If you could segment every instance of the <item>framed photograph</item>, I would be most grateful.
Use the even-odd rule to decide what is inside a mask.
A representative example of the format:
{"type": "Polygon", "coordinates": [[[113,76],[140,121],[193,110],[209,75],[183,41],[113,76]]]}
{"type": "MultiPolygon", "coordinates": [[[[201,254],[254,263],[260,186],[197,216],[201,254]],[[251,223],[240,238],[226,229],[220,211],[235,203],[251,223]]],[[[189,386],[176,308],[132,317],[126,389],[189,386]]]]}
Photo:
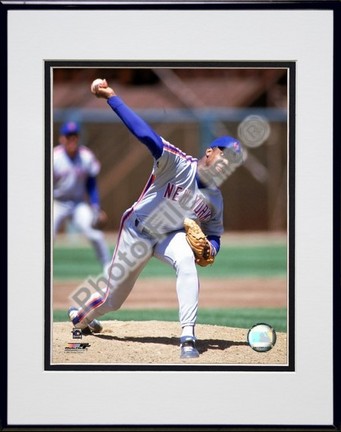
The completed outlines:
{"type": "Polygon", "coordinates": [[[339,152],[335,144],[340,131],[334,120],[339,102],[336,97],[337,26],[341,12],[337,2],[277,4],[181,3],[168,4],[88,3],[22,5],[4,1],[0,6],[6,44],[1,51],[7,63],[8,235],[8,264],[7,315],[3,319],[7,355],[3,370],[2,425],[9,430],[19,427],[110,429],[132,428],[229,430],[299,428],[340,429],[340,418],[337,412],[339,375],[335,351],[340,301],[339,152]],[[75,399],[75,393],[88,396],[88,402],[75,399]]]}
{"type": "MultiPolygon", "coordinates": [[[[137,63],[67,64],[46,62],[46,111],[53,129],[47,127],[46,160],[46,179],[52,179],[52,193],[46,196],[46,239],[51,241],[46,254],[53,262],[46,261],[46,334],[46,365],[47,369],[88,370],[215,370],[294,370],[294,235],[294,168],[295,64],[264,63],[254,64],[213,63],[137,63]],[[198,356],[188,358],[179,350],[182,319],[178,320],[178,305],[189,307],[190,301],[180,289],[189,290],[187,278],[175,273],[163,254],[157,252],[158,246],[176,231],[184,231],[183,221],[186,214],[192,217],[206,216],[197,191],[206,191],[203,187],[190,192],[190,186],[184,187],[183,182],[191,182],[189,173],[176,188],[173,164],[169,175],[152,189],[153,205],[143,224],[152,224],[156,209],[159,222],[171,225],[162,235],[153,235],[155,253],[143,260],[143,270],[119,312],[112,310],[105,314],[99,333],[89,333],[89,329],[73,327],[67,315],[68,308],[85,309],[88,303],[101,301],[109,283],[117,289],[134,271],[136,259],[115,259],[111,276],[105,274],[111,259],[107,244],[112,239],[113,255],[129,253],[144,237],[143,233],[123,247],[118,240],[126,227],[120,223],[121,217],[141,193],[151,171],[153,157],[145,146],[139,145],[133,130],[127,131],[102,98],[93,95],[89,86],[99,76],[104,77],[131,107],[135,105],[139,115],[172,143],[176,142],[187,159],[194,153],[194,164],[199,166],[206,150],[217,137],[237,136],[243,152],[242,160],[227,165],[225,174],[217,179],[228,208],[222,217],[228,233],[220,238],[220,250],[213,265],[195,269],[195,282],[200,277],[199,315],[195,327],[198,356]],[[110,217],[101,233],[84,224],[76,215],[90,203],[78,200],[80,184],[84,184],[84,169],[80,171],[81,160],[71,165],[65,157],[73,143],[65,142],[64,127],[70,127],[70,140],[83,140],[78,146],[78,158],[86,159],[91,151],[104,161],[109,160],[97,177],[102,200],[101,206],[110,217]],[[79,172],[76,184],[64,186],[71,173],[79,172]],[[121,273],[126,260],[125,274],[121,281],[115,281],[115,272],[121,273]],[[254,201],[240,199],[254,189],[254,201]],[[244,89],[237,94],[232,89],[239,85],[244,89]],[[79,102],[73,89],[76,80],[79,102]],[[59,230],[65,220],[71,224],[59,230]],[[193,213],[189,207],[191,192],[193,213]],[[135,179],[133,185],[128,179],[133,175],[135,179]],[[179,228],[173,227],[179,217],[179,228]],[[250,336],[257,339],[248,344],[250,336]],[[94,245],[95,254],[88,249],[94,245]]],[[[150,203],[149,193],[133,205],[135,216],[150,203]]],[[[159,176],[154,167],[153,176],[159,176]]]]}

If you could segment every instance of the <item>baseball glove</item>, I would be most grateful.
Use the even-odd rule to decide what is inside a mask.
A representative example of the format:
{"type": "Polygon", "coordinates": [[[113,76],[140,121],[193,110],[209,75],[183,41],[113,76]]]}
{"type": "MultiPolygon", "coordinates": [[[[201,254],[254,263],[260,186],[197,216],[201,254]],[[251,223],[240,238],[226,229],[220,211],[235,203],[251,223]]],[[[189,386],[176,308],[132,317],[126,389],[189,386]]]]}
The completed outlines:
{"type": "Polygon", "coordinates": [[[104,228],[108,221],[108,217],[104,210],[100,209],[96,209],[94,212],[94,213],[91,225],[94,229],[102,230],[104,228]]]}
{"type": "Polygon", "coordinates": [[[195,257],[195,262],[199,265],[203,267],[213,264],[214,260],[214,256],[212,253],[212,247],[210,243],[207,239],[205,235],[198,224],[193,220],[185,217],[184,222],[184,226],[186,234],[186,239],[192,250],[195,257]]]}

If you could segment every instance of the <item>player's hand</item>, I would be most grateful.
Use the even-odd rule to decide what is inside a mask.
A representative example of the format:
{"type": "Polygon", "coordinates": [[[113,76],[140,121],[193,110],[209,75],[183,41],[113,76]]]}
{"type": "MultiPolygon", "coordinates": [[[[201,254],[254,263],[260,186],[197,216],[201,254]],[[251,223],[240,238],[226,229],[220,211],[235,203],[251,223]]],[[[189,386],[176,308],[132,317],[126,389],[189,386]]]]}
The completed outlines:
{"type": "Polygon", "coordinates": [[[103,84],[98,85],[98,87],[96,93],[96,97],[104,98],[107,99],[111,97],[116,95],[114,91],[111,87],[109,87],[107,82],[105,78],[102,83],[103,84]]]}
{"type": "Polygon", "coordinates": [[[93,216],[91,224],[91,227],[98,230],[102,230],[106,225],[108,221],[108,217],[105,211],[100,208],[97,206],[92,206],[93,216]]]}

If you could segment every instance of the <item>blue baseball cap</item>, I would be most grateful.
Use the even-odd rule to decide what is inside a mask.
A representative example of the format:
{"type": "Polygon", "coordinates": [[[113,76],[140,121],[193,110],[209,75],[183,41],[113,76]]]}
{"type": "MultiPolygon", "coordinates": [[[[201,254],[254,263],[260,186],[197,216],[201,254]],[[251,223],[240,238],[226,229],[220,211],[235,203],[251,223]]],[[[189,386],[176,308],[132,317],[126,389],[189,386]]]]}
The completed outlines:
{"type": "Polygon", "coordinates": [[[213,141],[208,147],[210,148],[214,148],[218,147],[228,149],[225,153],[226,153],[226,156],[230,162],[237,163],[241,163],[242,161],[242,148],[240,142],[235,138],[231,136],[221,136],[213,141]]]}
{"type": "Polygon", "coordinates": [[[80,133],[80,129],[79,125],[75,122],[74,121],[70,121],[63,124],[60,130],[60,134],[63,135],[70,135],[74,134],[78,135],[80,133]]]}
{"type": "Polygon", "coordinates": [[[237,152],[241,152],[241,146],[239,141],[235,138],[231,136],[221,136],[213,141],[213,142],[208,146],[212,148],[219,147],[230,148],[237,152]]]}

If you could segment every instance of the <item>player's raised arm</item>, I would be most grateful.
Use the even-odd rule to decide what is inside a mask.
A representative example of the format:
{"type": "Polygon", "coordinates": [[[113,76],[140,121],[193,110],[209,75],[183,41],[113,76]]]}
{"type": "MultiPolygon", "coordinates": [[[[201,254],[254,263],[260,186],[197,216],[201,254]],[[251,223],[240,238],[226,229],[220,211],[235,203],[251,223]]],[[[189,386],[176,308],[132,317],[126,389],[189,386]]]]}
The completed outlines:
{"type": "Polygon", "coordinates": [[[147,146],[155,159],[157,159],[161,156],[163,149],[163,142],[160,136],[139,116],[132,110],[119,98],[111,87],[109,87],[106,80],[99,81],[99,80],[95,80],[91,87],[91,91],[98,97],[105,98],[110,106],[120,118],[129,130],[134,134],[137,139],[147,146]],[[97,84],[94,83],[97,81],[97,84]]]}

